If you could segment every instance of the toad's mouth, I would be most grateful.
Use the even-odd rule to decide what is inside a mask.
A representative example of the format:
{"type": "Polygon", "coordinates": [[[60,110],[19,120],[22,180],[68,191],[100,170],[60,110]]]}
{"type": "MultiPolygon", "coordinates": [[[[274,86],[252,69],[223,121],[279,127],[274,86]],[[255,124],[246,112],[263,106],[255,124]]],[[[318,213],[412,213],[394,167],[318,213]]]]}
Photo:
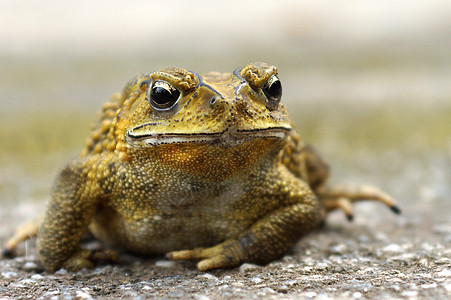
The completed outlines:
{"type": "Polygon", "coordinates": [[[282,127],[269,127],[269,128],[246,130],[234,129],[228,129],[218,133],[159,133],[137,134],[132,131],[127,131],[127,138],[130,143],[143,143],[147,145],[154,146],[166,144],[197,143],[200,144],[216,144],[222,146],[231,146],[252,140],[265,139],[285,140],[292,128],[282,127]]]}

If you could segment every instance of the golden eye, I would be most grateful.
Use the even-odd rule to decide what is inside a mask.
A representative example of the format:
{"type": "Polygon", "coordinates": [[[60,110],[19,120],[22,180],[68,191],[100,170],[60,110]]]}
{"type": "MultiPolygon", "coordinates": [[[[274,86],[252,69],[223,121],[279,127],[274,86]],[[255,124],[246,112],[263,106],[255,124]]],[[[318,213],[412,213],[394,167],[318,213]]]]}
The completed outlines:
{"type": "Polygon", "coordinates": [[[152,107],[157,110],[165,110],[169,109],[173,107],[180,97],[180,91],[172,85],[165,81],[155,81],[151,86],[149,90],[148,95],[149,102],[152,107]]]}
{"type": "Polygon", "coordinates": [[[268,100],[267,103],[268,109],[272,110],[276,109],[281,99],[282,93],[282,87],[281,82],[278,77],[277,75],[273,75],[273,76],[269,78],[265,84],[263,85],[262,89],[268,100]]]}

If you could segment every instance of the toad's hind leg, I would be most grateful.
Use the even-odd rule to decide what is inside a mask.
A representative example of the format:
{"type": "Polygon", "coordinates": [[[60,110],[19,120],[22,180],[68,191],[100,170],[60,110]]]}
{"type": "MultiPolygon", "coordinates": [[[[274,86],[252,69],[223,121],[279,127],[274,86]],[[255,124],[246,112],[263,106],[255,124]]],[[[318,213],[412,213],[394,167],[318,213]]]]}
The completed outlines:
{"type": "Polygon", "coordinates": [[[364,185],[362,186],[328,186],[322,187],[316,191],[321,205],[326,213],[335,209],[341,209],[346,215],[349,220],[353,219],[353,206],[354,202],[370,200],[381,202],[391,209],[394,213],[399,214],[401,211],[392,197],[391,197],[379,189],[369,185],[364,185]]]}
{"type": "Polygon", "coordinates": [[[3,257],[14,257],[14,252],[18,245],[23,242],[29,239],[36,237],[38,233],[40,227],[43,221],[44,215],[42,214],[36,218],[29,221],[23,224],[18,227],[13,235],[6,243],[3,249],[3,257]]]}
{"type": "Polygon", "coordinates": [[[322,159],[315,149],[309,145],[305,145],[302,151],[302,155],[304,155],[306,165],[307,181],[318,197],[324,212],[326,213],[335,209],[339,209],[343,211],[349,220],[353,220],[353,203],[360,201],[377,201],[382,203],[389,207],[395,213],[399,214],[400,210],[393,198],[388,195],[378,188],[369,185],[357,186],[330,186],[326,183],[329,176],[329,167],[322,159]]]}

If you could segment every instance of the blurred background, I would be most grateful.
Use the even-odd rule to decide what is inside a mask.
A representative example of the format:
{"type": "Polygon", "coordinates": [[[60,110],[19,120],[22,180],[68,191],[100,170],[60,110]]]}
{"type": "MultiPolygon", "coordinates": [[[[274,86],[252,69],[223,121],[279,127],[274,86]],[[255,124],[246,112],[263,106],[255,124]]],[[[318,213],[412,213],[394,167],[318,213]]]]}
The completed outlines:
{"type": "MultiPolygon", "coordinates": [[[[120,91],[130,78],[139,73],[151,71],[170,65],[179,66],[201,73],[214,70],[228,72],[249,62],[264,61],[278,66],[284,90],[283,102],[287,105],[294,121],[304,139],[315,144],[333,167],[333,182],[371,182],[382,187],[397,198],[405,212],[403,220],[421,225],[431,222],[430,217],[450,223],[451,139],[451,2],[435,0],[377,1],[364,0],[336,1],[332,0],[318,1],[204,1],[98,1],[2,0],[0,4],[0,208],[1,239],[10,233],[11,228],[44,207],[52,182],[62,164],[77,156],[89,131],[89,127],[101,105],[114,92],[120,91]]],[[[387,215],[385,208],[370,204],[359,208],[366,221],[383,223],[387,215]],[[374,211],[382,212],[374,217],[374,211]]]]}

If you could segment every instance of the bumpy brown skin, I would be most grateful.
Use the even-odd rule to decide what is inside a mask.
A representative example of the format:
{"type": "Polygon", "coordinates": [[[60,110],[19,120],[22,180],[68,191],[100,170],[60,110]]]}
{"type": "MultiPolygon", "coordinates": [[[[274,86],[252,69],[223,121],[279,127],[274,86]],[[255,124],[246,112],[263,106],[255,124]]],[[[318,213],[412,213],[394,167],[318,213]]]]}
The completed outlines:
{"type": "MultiPolygon", "coordinates": [[[[143,254],[165,254],[172,259],[196,259],[200,270],[234,267],[244,262],[266,263],[279,257],[303,235],[319,225],[326,211],[339,207],[352,214],[347,204],[362,198],[375,199],[394,207],[394,202],[379,190],[326,188],[324,184],[328,175],[328,168],[310,147],[304,145],[294,130],[284,107],[265,93],[265,84],[277,75],[277,69],[262,62],[247,65],[231,74],[210,73],[203,76],[178,68],[170,68],[137,77],[128,84],[121,95],[115,95],[103,107],[102,114],[78,159],[68,164],[58,177],[37,238],[37,252],[45,268],[51,272],[61,268],[73,270],[90,267],[98,260],[117,260],[117,253],[111,250],[97,251],[82,250],[78,244],[88,229],[104,244],[143,254]],[[157,81],[168,83],[180,91],[180,96],[173,106],[162,109],[152,104],[150,90],[157,81]]],[[[18,234],[7,247],[14,248],[22,235],[18,234]]]]}

